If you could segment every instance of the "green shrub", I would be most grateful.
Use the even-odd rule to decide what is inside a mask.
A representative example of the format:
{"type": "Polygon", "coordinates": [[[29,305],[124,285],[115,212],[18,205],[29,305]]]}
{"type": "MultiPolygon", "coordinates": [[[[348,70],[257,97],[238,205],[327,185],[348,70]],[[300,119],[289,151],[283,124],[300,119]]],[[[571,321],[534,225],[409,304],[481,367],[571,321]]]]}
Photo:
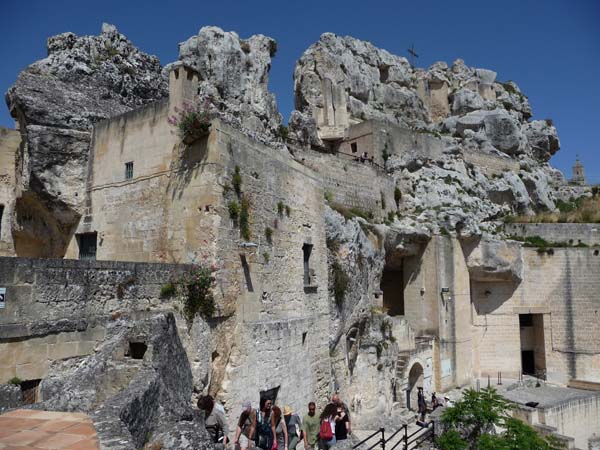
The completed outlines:
{"type": "Polygon", "coordinates": [[[160,292],[160,297],[164,299],[169,298],[170,298],[176,295],[176,291],[177,291],[175,284],[173,282],[169,281],[169,282],[162,286],[160,292]]]}
{"type": "Polygon", "coordinates": [[[263,255],[262,254],[265,263],[268,264],[270,260],[270,254],[268,252],[264,252],[263,255]]]}
{"type": "Polygon", "coordinates": [[[232,201],[228,203],[228,209],[230,218],[235,221],[239,218],[240,212],[240,207],[237,201],[232,201]]]}
{"type": "Polygon", "coordinates": [[[8,380],[8,384],[19,385],[23,382],[22,381],[18,376],[17,378],[16,376],[8,380]]]}
{"type": "Polygon", "coordinates": [[[332,278],[333,292],[336,305],[340,307],[343,303],[349,282],[349,278],[341,265],[338,261],[334,261],[332,265],[332,278]]]}
{"type": "Polygon", "coordinates": [[[273,229],[267,226],[265,229],[265,237],[268,243],[271,244],[272,244],[273,229]]]}
{"type": "Polygon", "coordinates": [[[325,191],[324,193],[324,197],[326,201],[330,203],[333,202],[334,196],[333,198],[333,194],[329,191],[325,191]]]}
{"type": "Polygon", "coordinates": [[[197,265],[191,271],[180,278],[177,283],[182,293],[183,313],[189,325],[191,325],[197,313],[206,319],[212,317],[216,309],[212,289],[215,279],[213,276],[211,268],[201,265],[197,265]]]}
{"type": "Polygon", "coordinates": [[[288,127],[284,125],[279,125],[278,132],[278,133],[280,137],[284,142],[287,141],[289,133],[288,127]]]}
{"type": "Polygon", "coordinates": [[[285,204],[281,201],[280,200],[277,204],[277,212],[280,217],[282,217],[284,212],[285,204]]]}
{"type": "Polygon", "coordinates": [[[234,173],[232,179],[232,183],[234,190],[236,193],[238,197],[240,197],[242,192],[241,190],[242,180],[239,166],[235,165],[234,173]]]}
{"type": "Polygon", "coordinates": [[[207,112],[201,110],[199,106],[194,106],[186,102],[181,109],[177,107],[175,109],[175,115],[168,118],[168,122],[172,125],[176,126],[182,139],[186,144],[190,144],[209,133],[211,125],[209,116],[207,112]]]}
{"type": "Polygon", "coordinates": [[[249,241],[251,239],[250,222],[249,224],[250,216],[250,202],[248,198],[244,196],[241,201],[241,206],[239,222],[240,229],[241,235],[245,241],[249,241]]]}

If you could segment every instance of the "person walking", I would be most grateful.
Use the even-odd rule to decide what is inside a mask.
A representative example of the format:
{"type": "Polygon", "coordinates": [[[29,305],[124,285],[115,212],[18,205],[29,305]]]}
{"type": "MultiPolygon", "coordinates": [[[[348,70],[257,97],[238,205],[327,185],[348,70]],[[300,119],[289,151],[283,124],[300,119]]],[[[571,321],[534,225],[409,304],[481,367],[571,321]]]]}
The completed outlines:
{"type": "Polygon", "coordinates": [[[320,416],[320,428],[319,437],[321,446],[324,450],[328,450],[332,445],[336,443],[335,431],[336,425],[335,418],[337,414],[337,405],[333,403],[329,403],[324,409],[320,416]]]}
{"type": "Polygon", "coordinates": [[[227,421],[223,413],[215,407],[214,399],[209,395],[200,397],[197,404],[198,408],[204,412],[205,427],[215,445],[215,449],[224,449],[227,445],[227,439],[229,432],[227,421]]]}
{"type": "Polygon", "coordinates": [[[308,405],[308,413],[303,417],[302,422],[303,438],[304,446],[305,450],[316,450],[316,447],[319,437],[320,420],[316,413],[316,406],[315,402],[310,402],[308,405]]]}
{"type": "Polygon", "coordinates": [[[271,416],[271,407],[272,403],[270,399],[264,397],[260,399],[260,408],[256,415],[256,419],[257,423],[255,437],[256,435],[256,446],[264,450],[271,450],[273,439],[270,420],[271,416]]]}
{"type": "Polygon", "coordinates": [[[417,402],[418,406],[418,411],[420,418],[421,422],[424,422],[427,409],[427,406],[425,398],[422,387],[418,387],[418,398],[417,402]]]}
{"type": "Polygon", "coordinates": [[[239,446],[240,450],[245,450],[254,447],[254,443],[253,441],[256,428],[256,412],[252,408],[251,400],[245,400],[242,405],[242,412],[239,418],[237,425],[234,443],[239,446]]]}
{"type": "Polygon", "coordinates": [[[344,425],[344,431],[339,435],[344,436],[343,439],[347,439],[347,435],[351,434],[351,420],[350,416],[349,409],[345,403],[341,400],[338,394],[334,394],[332,397],[332,403],[338,407],[338,411],[343,411],[344,414],[339,417],[336,422],[342,421],[344,425]]]}
{"type": "Polygon", "coordinates": [[[288,450],[288,433],[285,421],[282,416],[282,413],[280,408],[276,406],[272,407],[271,422],[271,427],[273,439],[271,450],[288,450]]]}
{"type": "Polygon", "coordinates": [[[289,450],[295,450],[298,443],[300,439],[301,432],[301,421],[299,416],[293,412],[291,406],[285,405],[283,410],[283,414],[287,430],[288,438],[288,442],[287,440],[289,450]]]}

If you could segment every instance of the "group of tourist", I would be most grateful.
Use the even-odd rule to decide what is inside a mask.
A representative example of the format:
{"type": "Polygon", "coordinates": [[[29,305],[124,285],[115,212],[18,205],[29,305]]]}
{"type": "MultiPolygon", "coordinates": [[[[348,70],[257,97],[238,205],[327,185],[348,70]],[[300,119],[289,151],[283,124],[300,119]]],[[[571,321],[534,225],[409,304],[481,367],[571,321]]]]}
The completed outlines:
{"type": "MultiPolygon", "coordinates": [[[[338,395],[334,393],[330,403],[326,405],[319,416],[316,412],[316,405],[313,401],[308,404],[308,411],[301,420],[289,405],[284,406],[283,411],[268,398],[261,398],[258,410],[253,409],[251,401],[245,400],[242,404],[242,410],[237,422],[234,440],[235,450],[244,450],[255,447],[265,450],[295,450],[299,442],[303,442],[305,450],[328,450],[330,446],[338,441],[346,439],[351,432],[351,423],[349,411],[345,403],[341,401],[338,395]]],[[[229,431],[224,411],[221,406],[216,404],[211,396],[203,396],[198,401],[198,408],[205,413],[205,426],[212,440],[221,447],[227,447],[229,431]]]]}

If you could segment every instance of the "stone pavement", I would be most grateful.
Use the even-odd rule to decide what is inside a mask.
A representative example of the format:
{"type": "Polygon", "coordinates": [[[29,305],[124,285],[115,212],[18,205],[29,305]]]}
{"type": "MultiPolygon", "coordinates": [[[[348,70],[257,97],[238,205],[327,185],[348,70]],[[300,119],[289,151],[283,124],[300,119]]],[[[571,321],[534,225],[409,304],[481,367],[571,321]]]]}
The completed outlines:
{"type": "Polygon", "coordinates": [[[20,409],[0,415],[0,450],[7,450],[49,450],[53,449],[70,450],[98,450],[99,446],[95,428],[88,415],[81,413],[70,413],[20,409]]]}

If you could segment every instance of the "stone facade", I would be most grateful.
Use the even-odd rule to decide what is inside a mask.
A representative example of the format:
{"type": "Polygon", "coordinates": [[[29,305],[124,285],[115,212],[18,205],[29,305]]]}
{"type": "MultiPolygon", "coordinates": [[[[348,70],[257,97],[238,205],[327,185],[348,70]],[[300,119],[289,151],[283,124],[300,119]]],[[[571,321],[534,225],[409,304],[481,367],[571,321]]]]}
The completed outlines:
{"type": "Polygon", "coordinates": [[[600,245],[600,224],[586,223],[521,223],[517,224],[506,224],[504,228],[507,235],[519,237],[529,237],[538,236],[551,243],[562,244],[572,246],[582,245],[589,246],[596,246],[600,245]]]}

